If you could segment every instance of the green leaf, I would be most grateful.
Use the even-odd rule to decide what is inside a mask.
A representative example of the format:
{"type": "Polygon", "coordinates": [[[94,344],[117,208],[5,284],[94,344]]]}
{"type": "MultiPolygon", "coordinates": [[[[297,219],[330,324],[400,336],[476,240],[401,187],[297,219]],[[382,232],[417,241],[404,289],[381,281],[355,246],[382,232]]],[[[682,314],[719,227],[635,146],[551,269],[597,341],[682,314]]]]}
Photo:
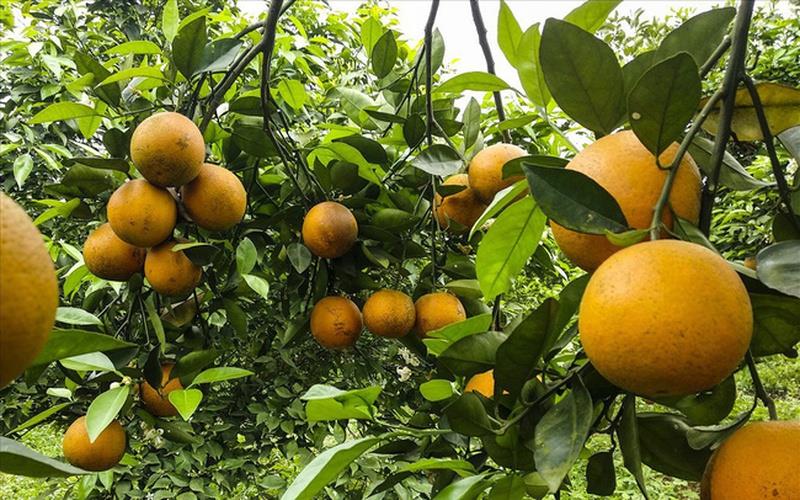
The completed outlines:
{"type": "Polygon", "coordinates": [[[9,435],[36,425],[46,420],[51,416],[74,403],[71,401],[68,402],[57,404],[35,415],[9,431],[9,435]]]}
{"type": "Polygon", "coordinates": [[[612,232],[623,232],[627,230],[627,222],[617,202],[601,185],[581,172],[555,167],[546,167],[524,162],[523,167],[533,196],[541,209],[550,219],[571,230],[593,234],[604,234],[606,229],[612,232]]]}
{"type": "Polygon", "coordinates": [[[586,470],[587,492],[595,495],[606,496],[612,495],[616,488],[616,476],[612,452],[599,452],[591,456],[588,461],[586,470]]]}
{"type": "Polygon", "coordinates": [[[527,181],[523,179],[497,193],[490,204],[487,207],[471,228],[468,239],[471,239],[473,235],[483,227],[488,221],[494,217],[509,205],[516,201],[524,192],[528,190],[528,186],[527,181]]]}
{"type": "Polygon", "coordinates": [[[159,46],[152,42],[144,40],[136,40],[122,43],[105,51],[105,54],[110,55],[150,54],[160,54],[161,50],[159,46]]]}
{"type": "Polygon", "coordinates": [[[445,286],[446,288],[457,296],[469,299],[479,299],[483,297],[478,280],[474,279],[460,279],[448,282],[445,286]]]}
{"type": "MultiPolygon", "coordinates": [[[[800,124],[800,89],[794,88],[788,85],[768,82],[762,82],[755,85],[766,116],[769,128],[773,136],[800,124]]],[[[734,112],[731,127],[738,141],[758,141],[763,140],[763,136],[752,99],[746,87],[736,91],[734,112]]],[[[718,104],[703,124],[703,128],[711,134],[716,134],[719,118],[720,108],[718,104]]],[[[704,105],[705,100],[699,104],[704,105]]]]}
{"type": "Polygon", "coordinates": [[[269,283],[265,279],[255,275],[250,274],[246,274],[241,276],[250,288],[263,298],[265,300],[269,300],[269,283]]]}
{"type": "Polygon", "coordinates": [[[97,116],[97,112],[92,108],[83,104],[71,102],[58,102],[50,105],[46,108],[34,115],[29,122],[31,124],[39,124],[72,119],[83,117],[97,116]]]}
{"type": "Polygon", "coordinates": [[[605,22],[608,16],[621,2],[621,0],[587,0],[579,6],[572,10],[564,17],[564,21],[569,22],[591,33],[596,32],[605,22]]]}
{"type": "Polygon", "coordinates": [[[85,422],[90,443],[94,443],[97,438],[116,417],[130,394],[130,386],[124,385],[107,391],[99,395],[93,400],[88,409],[85,422]]]}
{"type": "Polygon", "coordinates": [[[464,123],[463,135],[464,139],[464,147],[467,148],[471,147],[477,139],[481,125],[481,112],[480,105],[474,97],[471,97],[464,110],[462,119],[464,123]]]}
{"type": "Polygon", "coordinates": [[[491,331],[467,336],[455,342],[442,352],[437,358],[456,375],[469,376],[489,370],[495,366],[495,354],[498,348],[507,338],[505,333],[491,331]]]}
{"type": "Polygon", "coordinates": [[[32,171],[34,164],[33,159],[30,154],[26,153],[16,158],[13,164],[13,175],[18,187],[22,188],[25,182],[32,171]]]}
{"type": "Polygon", "coordinates": [[[526,196],[509,207],[497,218],[481,241],[476,255],[476,273],[484,296],[488,300],[492,300],[498,295],[504,293],[510,289],[513,279],[520,273],[540,242],[546,223],[546,217],[531,197],[526,196]]]}
{"type": "Polygon", "coordinates": [[[642,461],[653,469],[667,475],[689,481],[700,481],[706,465],[710,457],[711,451],[707,449],[703,450],[696,450],[690,447],[687,440],[687,434],[691,429],[684,419],[678,415],[649,413],[640,415],[637,420],[642,461]]]}
{"type": "Polygon", "coordinates": [[[426,400],[434,402],[446,400],[454,394],[452,383],[448,380],[440,379],[435,379],[422,383],[419,388],[421,394],[426,400]]]}
{"type": "Polygon", "coordinates": [[[461,158],[455,150],[448,145],[440,144],[434,144],[422,151],[412,162],[413,166],[429,174],[439,176],[448,176],[455,173],[462,168],[463,162],[461,158]]]}
{"type": "Polygon", "coordinates": [[[108,335],[80,330],[67,330],[55,329],[51,333],[45,346],[30,366],[43,365],[57,360],[93,352],[102,352],[133,347],[137,345],[120,340],[108,335]]]}
{"type": "Polygon", "coordinates": [[[261,158],[267,158],[277,155],[277,151],[273,143],[261,127],[242,125],[237,125],[233,127],[232,136],[235,144],[245,152],[251,155],[261,158]]]}
{"type": "MultiPolygon", "coordinates": [[[[93,84],[102,81],[112,74],[111,72],[98,62],[88,55],[79,51],[75,51],[74,60],[78,72],[82,75],[91,75],[93,84]]],[[[113,106],[118,106],[121,98],[121,90],[117,84],[102,86],[96,86],[94,90],[95,95],[107,103],[113,106]]]]}
{"type": "Polygon", "coordinates": [[[193,388],[189,388],[187,389],[180,389],[172,391],[168,394],[168,398],[184,420],[188,421],[189,419],[197,409],[203,398],[203,394],[199,389],[193,388]]]}
{"type": "Polygon", "coordinates": [[[409,147],[415,147],[420,144],[425,135],[426,130],[424,118],[418,113],[414,113],[409,116],[403,125],[402,132],[403,130],[403,137],[409,147]]]}
{"type": "Polygon", "coordinates": [[[540,50],[540,58],[545,80],[549,89],[557,103],[569,116],[582,125],[596,133],[605,135],[611,133],[623,119],[625,111],[625,98],[622,71],[613,52],[606,43],[568,22],[548,18],[542,36],[540,50]]]}
{"type": "Polygon", "coordinates": [[[535,369],[542,357],[554,342],[552,324],[559,306],[556,300],[548,298],[513,328],[505,341],[497,348],[494,372],[495,384],[497,388],[508,392],[512,399],[516,399],[525,383],[531,378],[535,369]]]}
{"type": "Polygon", "coordinates": [[[63,160],[63,164],[66,166],[70,166],[76,164],[84,165],[93,168],[104,170],[113,170],[125,173],[129,171],[130,167],[129,163],[123,158],[105,158],[83,157],[74,157],[63,160]]]}
{"type": "Polygon", "coordinates": [[[490,313],[486,313],[471,317],[459,322],[453,323],[439,329],[429,332],[423,342],[426,346],[430,354],[437,356],[454,343],[459,340],[470,335],[487,331],[491,324],[492,318],[490,313]]]}
{"type": "Polygon", "coordinates": [[[296,110],[302,109],[308,98],[306,91],[303,85],[300,81],[292,79],[285,79],[280,81],[277,87],[278,93],[289,106],[296,110]]]}
{"type": "Polygon", "coordinates": [[[547,411],[536,426],[534,456],[537,470],[546,481],[551,492],[555,492],[577,459],[583,447],[592,424],[593,412],[591,396],[580,379],[576,378],[571,391],[562,399],[547,411]]]}
{"type": "Polygon", "coordinates": [[[172,42],[177,32],[179,19],[179,14],[177,0],[167,0],[162,12],[161,27],[162,32],[168,42],[172,42]]]}
{"type": "Polygon", "coordinates": [[[439,492],[432,500],[464,500],[477,498],[479,494],[485,490],[488,486],[488,482],[485,480],[487,473],[475,475],[453,482],[439,492]]]}
{"type": "Polygon", "coordinates": [[[695,111],[700,100],[701,86],[697,65],[687,53],[683,52],[660,62],[646,71],[640,78],[628,95],[628,111],[630,124],[634,132],[645,147],[657,157],[681,135],[695,111]]]}
{"type": "Polygon", "coordinates": [[[643,473],[637,420],[636,415],[636,397],[631,394],[627,394],[624,398],[620,411],[622,416],[617,431],[620,447],[622,453],[624,466],[633,475],[640,490],[646,500],[649,498],[647,491],[643,473]]]}
{"type": "Polygon", "coordinates": [[[406,230],[412,227],[419,221],[419,217],[403,210],[391,208],[385,208],[379,210],[372,218],[372,225],[388,231],[397,232],[406,230]]]}
{"type": "Polygon", "coordinates": [[[498,45],[509,62],[512,66],[516,67],[521,59],[528,56],[523,54],[519,51],[519,47],[523,34],[522,30],[513,13],[504,0],[501,0],[497,25],[497,39],[498,45]]]}
{"type": "Polygon", "coordinates": [[[98,352],[91,353],[83,354],[62,359],[59,362],[65,367],[72,370],[81,371],[100,371],[117,372],[113,363],[105,354],[98,352]]]}
{"type": "MultiPolygon", "coordinates": [[[[744,191],[770,186],[772,184],[754,178],[739,162],[731,153],[725,150],[719,180],[722,185],[735,190],[744,191]]],[[[688,151],[703,172],[708,176],[712,175],[711,157],[714,146],[712,141],[704,137],[695,136],[689,146],[688,151]]]]}
{"type": "Polygon", "coordinates": [[[298,475],[282,496],[281,500],[312,500],[327,484],[335,479],[355,460],[382,440],[378,437],[366,437],[360,439],[348,441],[327,450],[315,457],[298,475]]]}
{"type": "Polygon", "coordinates": [[[487,500],[522,500],[526,495],[525,483],[522,477],[513,473],[507,473],[509,474],[496,481],[489,493],[487,500]]]}
{"type": "Polygon", "coordinates": [[[303,273],[309,266],[312,260],[312,256],[308,248],[304,245],[300,243],[293,243],[287,246],[287,255],[291,264],[298,273],[303,273]]]}
{"type": "Polygon", "coordinates": [[[62,323],[73,325],[95,325],[102,326],[103,324],[101,320],[92,314],[82,309],[73,307],[58,307],[56,314],[56,321],[62,323]]]}
{"type": "Polygon", "coordinates": [[[197,372],[214,361],[218,357],[219,352],[213,349],[191,352],[181,357],[170,372],[170,378],[180,378],[197,372]]]}
{"type": "Polygon", "coordinates": [[[737,10],[731,6],[707,11],[690,18],[680,26],[668,33],[657,50],[654,61],[660,61],[671,57],[681,52],[687,52],[693,59],[698,67],[702,66],[709,59],[728,31],[728,26],[735,16],[737,10]]]}
{"type": "Polygon", "coordinates": [[[240,51],[242,45],[242,41],[234,38],[225,38],[211,41],[204,47],[201,61],[198,68],[195,69],[195,75],[206,72],[213,72],[225,70],[233,63],[240,51]]]}
{"type": "Polygon", "coordinates": [[[155,309],[154,298],[151,293],[144,302],[150,322],[155,332],[160,345],[162,354],[166,352],[166,340],[164,328],[160,317],[155,309]]]}
{"type": "Polygon", "coordinates": [[[475,473],[475,467],[469,462],[465,460],[442,458],[423,458],[400,468],[397,472],[417,472],[425,470],[451,470],[462,476],[471,475],[475,473]]]}
{"type": "Polygon", "coordinates": [[[13,440],[5,437],[0,437],[0,472],[8,474],[31,477],[47,477],[62,478],[75,475],[88,474],[89,472],[40,454],[13,440]]]}
{"type": "Polygon", "coordinates": [[[435,91],[442,93],[460,93],[467,90],[476,91],[491,91],[491,92],[504,90],[510,88],[510,85],[501,78],[486,72],[478,71],[471,71],[458,74],[441,84],[435,91]]]}
{"type": "Polygon", "coordinates": [[[250,273],[255,266],[258,256],[256,247],[250,239],[245,237],[240,242],[236,251],[236,263],[237,271],[242,275],[250,273]]]}
{"type": "Polygon", "coordinates": [[[735,404],[737,395],[735,378],[731,376],[710,390],[697,394],[680,397],[657,399],[658,403],[678,410],[688,418],[691,426],[705,426],[717,424],[730,414],[735,404]]]}
{"type": "Polygon", "coordinates": [[[362,24],[361,28],[360,37],[368,56],[371,56],[373,48],[382,35],[384,30],[383,26],[377,20],[372,17],[368,17],[362,24]]]}
{"type": "Polygon", "coordinates": [[[541,36],[538,22],[527,29],[523,34],[519,48],[520,53],[525,56],[520,59],[517,69],[519,78],[522,86],[528,98],[537,106],[545,108],[551,100],[551,95],[548,89],[541,66],[540,53],[541,36]]]}
{"type": "Polygon", "coordinates": [[[480,398],[474,391],[463,394],[448,407],[445,412],[451,428],[454,431],[464,435],[477,437],[486,435],[492,433],[492,427],[485,408],[482,403],[480,398]]]}
{"type": "Polygon", "coordinates": [[[172,42],[172,53],[173,63],[188,81],[203,64],[204,49],[208,40],[206,29],[206,20],[205,16],[200,16],[182,27],[172,42]]]}
{"type": "Polygon", "coordinates": [[[625,94],[628,95],[634,87],[642,75],[652,66],[655,60],[656,50],[652,50],[640,53],[622,67],[623,78],[624,82],[625,94]]]}
{"type": "Polygon", "coordinates": [[[165,76],[159,69],[154,67],[143,66],[126,69],[112,74],[100,82],[97,86],[98,87],[104,86],[113,83],[134,78],[149,78],[159,80],[165,80],[165,76]]]}
{"type": "Polygon", "coordinates": [[[800,299],[782,296],[750,293],[750,298],[753,310],[754,324],[753,336],[750,347],[754,356],[758,357],[781,353],[790,354],[793,348],[800,340],[800,299]]]}
{"type": "Polygon", "coordinates": [[[349,419],[373,419],[377,411],[374,404],[383,389],[379,386],[372,386],[361,389],[343,391],[335,387],[317,384],[311,387],[300,399],[308,401],[306,405],[306,418],[308,422],[325,421],[349,419]]]}
{"type": "Polygon", "coordinates": [[[377,41],[373,46],[370,57],[371,61],[371,67],[373,72],[378,78],[382,78],[386,76],[392,71],[397,59],[398,50],[393,31],[387,30],[377,41]]]}
{"type": "Polygon", "coordinates": [[[757,255],[757,273],[759,280],[771,288],[795,297],[800,297],[800,240],[790,240],[773,244],[761,250],[757,255]]]}
{"type": "Polygon", "coordinates": [[[216,367],[205,370],[196,376],[190,385],[196,385],[206,383],[215,383],[253,375],[253,372],[241,368],[231,367],[216,367]]]}

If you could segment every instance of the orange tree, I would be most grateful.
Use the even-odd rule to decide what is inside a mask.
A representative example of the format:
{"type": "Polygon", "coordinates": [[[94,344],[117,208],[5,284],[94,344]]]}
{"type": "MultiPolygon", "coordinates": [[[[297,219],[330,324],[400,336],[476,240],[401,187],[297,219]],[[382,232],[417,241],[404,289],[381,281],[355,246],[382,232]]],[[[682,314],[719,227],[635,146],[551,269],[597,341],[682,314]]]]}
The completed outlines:
{"type": "MultiPolygon", "coordinates": [[[[748,77],[752,2],[698,14],[641,51],[610,37],[620,56],[595,34],[617,2],[587,2],[564,18],[523,29],[502,1],[496,35],[504,56],[519,74],[521,90],[497,76],[478,1],[468,4],[488,70],[449,75],[443,68],[446,42],[435,28],[439,1],[432,0],[422,43],[412,47],[380,6],[365,4],[355,23],[311,1],[272,1],[259,22],[247,25],[236,8],[212,1],[200,8],[172,0],[127,4],[38,2],[15,11],[30,23],[4,42],[3,189],[31,212],[46,207],[36,218],[60,279],[61,307],[34,313],[56,327],[28,360],[29,334],[15,322],[39,296],[21,286],[26,272],[42,274],[8,233],[3,210],[3,281],[2,322],[3,354],[19,362],[3,395],[2,471],[40,477],[84,476],[72,485],[77,496],[198,496],[282,494],[284,498],[311,498],[327,487],[360,494],[472,498],[486,491],[514,498],[569,492],[575,462],[586,461],[587,492],[609,496],[615,489],[614,454],[620,453],[644,496],[648,495],[642,464],[676,478],[697,482],[707,469],[703,492],[711,498],[729,498],[720,483],[750,467],[748,419],[760,400],[775,420],[778,413],[758,378],[757,358],[792,354],[799,339],[797,175],[797,88],[748,77]],[[711,243],[714,206],[726,188],[769,195],[770,244],[745,265],[723,260],[711,243]],[[71,465],[33,452],[13,439],[49,418],[69,422],[63,453],[71,465]],[[523,270],[557,284],[561,291],[532,309],[503,299],[523,270]],[[771,175],[756,180],[730,151],[763,146],[771,175]],[[748,411],[730,416],[737,395],[733,372],[749,370],[757,397],[748,411]],[[610,448],[587,457],[581,452],[592,435],[608,435],[610,448]],[[558,260],[553,240],[573,263],[590,272],[585,275],[558,260]],[[282,476],[258,473],[263,466],[289,468],[282,476]],[[463,96],[466,91],[486,93],[484,102],[463,96]]],[[[796,422],[767,427],[780,435],[757,459],[761,466],[749,486],[771,483],[781,495],[796,493],[796,422]]],[[[32,223],[16,216],[7,223],[32,235],[32,223]]]]}

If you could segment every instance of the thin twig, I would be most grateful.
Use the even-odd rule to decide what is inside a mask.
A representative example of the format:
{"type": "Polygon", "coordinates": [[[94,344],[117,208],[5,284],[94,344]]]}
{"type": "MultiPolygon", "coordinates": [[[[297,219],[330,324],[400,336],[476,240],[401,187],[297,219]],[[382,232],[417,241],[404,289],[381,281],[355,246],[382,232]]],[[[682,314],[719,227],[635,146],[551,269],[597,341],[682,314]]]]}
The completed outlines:
{"type": "Polygon", "coordinates": [[[709,58],[703,65],[700,69],[699,74],[702,80],[713,68],[725,52],[730,48],[731,44],[731,40],[730,36],[725,36],[722,41],[709,58]]]}
{"type": "MultiPolygon", "coordinates": [[[[432,94],[432,34],[434,25],[440,2],[439,0],[432,0],[429,15],[425,27],[424,41],[425,53],[425,62],[426,72],[425,79],[426,101],[426,139],[428,147],[432,146],[433,142],[433,123],[434,119],[433,115],[432,94]]],[[[431,197],[431,205],[432,209],[431,216],[431,278],[434,289],[437,282],[437,260],[436,245],[438,222],[435,213],[436,179],[436,176],[432,174],[430,183],[432,188],[431,197]]]]}
{"type": "MultiPolygon", "coordinates": [[[[470,4],[472,15],[479,41],[486,63],[488,73],[495,75],[495,65],[490,46],[487,39],[487,31],[482,16],[478,0],[470,0],[470,4]]],[[[499,91],[494,91],[493,96],[494,100],[499,122],[505,121],[506,117],[503,106],[501,95],[499,91]]],[[[512,141],[508,130],[501,130],[500,133],[504,141],[508,143],[512,141]]]]}
{"type": "Polygon", "coordinates": [[[774,401],[772,399],[768,394],[765,389],[758,373],[754,358],[751,351],[748,351],[746,355],[746,361],[753,383],[756,396],[764,405],[767,408],[770,420],[778,420],[778,417],[774,401]]]}

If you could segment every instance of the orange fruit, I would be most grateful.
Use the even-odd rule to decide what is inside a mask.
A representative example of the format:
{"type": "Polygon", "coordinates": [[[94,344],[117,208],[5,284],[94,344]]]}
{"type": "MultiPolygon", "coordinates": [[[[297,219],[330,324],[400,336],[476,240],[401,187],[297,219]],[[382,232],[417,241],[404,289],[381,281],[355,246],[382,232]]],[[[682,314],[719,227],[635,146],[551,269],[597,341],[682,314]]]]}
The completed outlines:
{"type": "Polygon", "coordinates": [[[758,499],[795,500],[800,498],[800,430],[800,421],[774,421],[749,423],[734,432],[716,451],[707,465],[701,486],[701,498],[708,500],[749,500],[758,499]]]}
{"type": "Polygon", "coordinates": [[[145,248],[157,245],[171,236],[177,219],[177,209],[175,201],[170,193],[164,189],[156,186],[143,179],[135,179],[125,183],[114,192],[110,198],[107,207],[107,216],[109,223],[117,236],[124,241],[135,246],[145,248]]]}
{"type": "MultiPolygon", "coordinates": [[[[653,215],[653,211],[662,190],[668,171],[659,168],[653,155],[640,142],[632,131],[622,131],[604,137],[585,148],[570,161],[566,168],[580,172],[590,177],[608,191],[618,203],[630,227],[638,229],[649,228],[653,215]]],[[[551,227],[555,240],[565,255],[576,265],[588,271],[594,270],[606,259],[621,248],[611,243],[604,235],[593,235],[571,231],[551,221],[551,227]]],[[[669,206],[664,211],[662,221],[666,227],[672,228],[673,217],[669,207],[680,217],[696,224],[699,216],[701,184],[699,170],[690,155],[685,154],[677,171],[669,200],[669,206]]],[[[659,156],[663,166],[670,166],[679,146],[674,143],[659,156]]]]}
{"type": "Polygon", "coordinates": [[[494,394],[494,383],[493,370],[488,370],[488,371],[476,374],[471,377],[464,388],[464,393],[469,392],[477,392],[486,397],[487,398],[492,398],[494,394]]]}
{"type": "Polygon", "coordinates": [[[353,346],[360,336],[363,324],[361,313],[355,303],[345,297],[339,296],[328,296],[316,303],[312,311],[310,322],[310,327],[312,334],[319,344],[328,349],[341,349],[353,346]]]}
{"type": "Polygon", "coordinates": [[[479,199],[475,190],[470,188],[468,174],[456,174],[443,181],[442,185],[459,185],[468,186],[464,190],[443,198],[437,193],[434,198],[435,214],[440,227],[450,229],[454,232],[464,232],[469,230],[488,206],[479,199]],[[456,228],[449,223],[454,221],[464,228],[456,228]]]}
{"type": "Polygon", "coordinates": [[[103,279],[117,281],[127,281],[134,274],[143,270],[146,253],[145,249],[131,245],[117,237],[109,223],[101,225],[89,234],[83,246],[83,253],[85,264],[92,274],[103,279]]]}
{"type": "Polygon", "coordinates": [[[183,389],[182,385],[179,378],[174,378],[170,380],[169,376],[174,366],[174,363],[163,363],[161,367],[162,373],[161,387],[159,391],[146,381],[142,381],[139,386],[139,395],[144,407],[150,414],[160,417],[165,417],[174,416],[178,414],[177,410],[168,398],[168,394],[173,391],[183,389]]]}
{"type": "Polygon", "coordinates": [[[46,344],[54,323],[59,300],[59,292],[54,266],[40,233],[24,210],[5,194],[0,191],[0,388],[4,387],[26,369],[46,344]]]}
{"type": "Polygon", "coordinates": [[[176,112],[161,112],[148,117],[138,125],[131,136],[130,149],[131,158],[139,171],[146,179],[156,185],[163,187],[184,185],[194,179],[199,173],[205,157],[205,143],[199,128],[188,118],[176,112]]]}
{"type": "Polygon", "coordinates": [[[178,241],[168,241],[148,250],[144,266],[145,276],[154,290],[162,295],[175,296],[183,296],[191,292],[199,284],[202,274],[202,269],[190,260],[183,251],[172,252],[172,248],[176,245],[178,241]]]}
{"type": "Polygon", "coordinates": [[[367,329],[376,335],[391,338],[396,338],[404,336],[414,328],[416,314],[414,303],[410,297],[404,293],[396,290],[383,289],[372,294],[363,306],[363,320],[367,329]]]}
{"type": "Polygon", "coordinates": [[[456,322],[466,319],[466,313],[464,307],[456,296],[446,292],[434,292],[422,296],[415,301],[416,316],[415,331],[419,337],[425,337],[428,332],[435,330],[456,322]]]}
{"type": "Polygon", "coordinates": [[[503,179],[503,165],[509,161],[526,155],[526,151],[512,144],[499,143],[490,146],[477,153],[471,160],[468,168],[469,184],[483,202],[487,204],[491,202],[496,193],[520,180],[524,177],[518,175],[503,179]]]}
{"type": "Polygon", "coordinates": [[[755,257],[751,256],[745,259],[743,263],[744,266],[754,271],[757,270],[757,260],[755,257]]]}
{"type": "Polygon", "coordinates": [[[211,231],[223,231],[231,228],[241,221],[245,213],[246,208],[247,194],[244,187],[238,177],[232,172],[225,168],[213,164],[206,163],[202,167],[197,177],[181,188],[183,203],[187,213],[198,226],[211,231]]]}
{"type": "Polygon", "coordinates": [[[71,465],[90,471],[102,471],[110,469],[117,465],[125,454],[126,440],[126,432],[118,420],[113,420],[99,435],[94,442],[90,442],[86,425],[86,416],[81,416],[72,423],[63,436],[62,448],[64,456],[71,465]]]}
{"type": "Polygon", "coordinates": [[[358,233],[358,226],[355,218],[348,208],[336,202],[327,201],[318,204],[311,208],[303,221],[302,230],[303,241],[313,254],[325,258],[337,258],[347,253],[356,241],[358,233]]]}
{"type": "Polygon", "coordinates": [[[753,329],[753,319],[749,296],[737,273],[717,254],[700,245],[676,240],[658,240],[633,245],[614,254],[597,269],[590,279],[581,301],[578,323],[581,341],[588,358],[601,375],[622,389],[652,398],[693,394],[711,388],[724,380],[735,370],[749,347],[753,329]]]}

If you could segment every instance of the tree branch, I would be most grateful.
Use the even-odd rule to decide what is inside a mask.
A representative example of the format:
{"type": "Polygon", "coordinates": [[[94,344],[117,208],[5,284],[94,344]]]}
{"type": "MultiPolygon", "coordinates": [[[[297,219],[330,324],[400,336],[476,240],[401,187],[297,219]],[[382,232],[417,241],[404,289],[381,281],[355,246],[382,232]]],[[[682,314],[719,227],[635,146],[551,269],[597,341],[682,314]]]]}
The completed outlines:
{"type": "MultiPolygon", "coordinates": [[[[433,143],[433,120],[434,122],[432,99],[432,34],[435,21],[439,6],[440,0],[432,0],[429,15],[425,27],[424,39],[425,61],[426,119],[426,140],[429,148],[433,143]]],[[[430,183],[432,188],[431,197],[431,273],[431,279],[434,289],[437,281],[437,261],[436,242],[438,223],[435,212],[436,180],[436,176],[432,174],[430,183]]]]}
{"type": "MultiPolygon", "coordinates": [[[[470,0],[470,4],[472,15],[479,41],[486,63],[488,74],[496,75],[494,61],[490,46],[487,39],[487,31],[482,16],[478,0],[470,0]]],[[[493,96],[494,100],[499,122],[505,121],[506,117],[503,106],[501,95],[499,91],[494,91],[493,96]]],[[[506,129],[499,132],[505,142],[510,143],[511,139],[510,133],[506,129]]]]}
{"type": "Polygon", "coordinates": [[[774,402],[765,389],[758,373],[754,358],[751,351],[748,351],[746,355],[746,361],[753,383],[756,396],[764,405],[767,408],[770,420],[779,420],[774,402]]]}

